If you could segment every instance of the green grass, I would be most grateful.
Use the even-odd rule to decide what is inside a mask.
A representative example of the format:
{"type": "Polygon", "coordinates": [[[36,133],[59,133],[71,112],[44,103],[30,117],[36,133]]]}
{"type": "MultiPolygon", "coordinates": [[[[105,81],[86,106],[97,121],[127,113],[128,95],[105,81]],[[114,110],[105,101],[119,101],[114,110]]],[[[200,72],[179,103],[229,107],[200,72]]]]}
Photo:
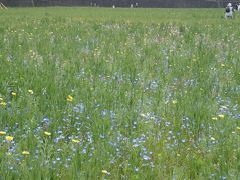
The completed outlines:
{"type": "Polygon", "coordinates": [[[240,44],[240,15],[236,11],[234,20],[224,20],[222,9],[175,9],[79,8],[56,8],[21,8],[1,10],[0,23],[0,132],[0,179],[226,179],[239,179],[240,161],[239,145],[240,139],[240,113],[239,109],[240,93],[240,54],[239,50],[240,44]],[[6,136],[12,136],[14,140],[6,140],[6,136]],[[24,155],[22,151],[27,151],[30,155],[24,155]]]}

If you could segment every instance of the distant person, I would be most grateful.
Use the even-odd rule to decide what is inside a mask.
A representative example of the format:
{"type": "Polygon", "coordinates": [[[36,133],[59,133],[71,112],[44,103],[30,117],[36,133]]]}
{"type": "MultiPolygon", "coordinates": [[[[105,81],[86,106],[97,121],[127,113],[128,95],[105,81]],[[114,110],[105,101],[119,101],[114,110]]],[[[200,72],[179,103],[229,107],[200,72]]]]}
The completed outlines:
{"type": "Polygon", "coordinates": [[[236,3],[235,8],[238,12],[240,9],[240,3],[236,3]]]}
{"type": "Polygon", "coordinates": [[[235,4],[235,10],[238,10],[238,4],[235,4]]]}
{"type": "Polygon", "coordinates": [[[226,8],[225,9],[225,18],[233,18],[233,16],[234,8],[233,8],[231,3],[228,3],[226,8]]]}

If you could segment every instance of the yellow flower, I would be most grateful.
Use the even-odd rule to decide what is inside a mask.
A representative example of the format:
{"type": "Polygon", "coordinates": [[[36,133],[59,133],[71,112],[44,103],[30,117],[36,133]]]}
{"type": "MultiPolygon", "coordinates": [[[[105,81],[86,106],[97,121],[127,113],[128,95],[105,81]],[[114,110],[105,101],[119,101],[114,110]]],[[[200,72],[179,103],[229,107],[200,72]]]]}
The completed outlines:
{"type": "Polygon", "coordinates": [[[102,170],[102,173],[105,174],[109,174],[109,172],[105,170],[102,170]]]}
{"type": "Polygon", "coordinates": [[[213,141],[217,140],[213,137],[209,138],[213,141]]]}
{"type": "Polygon", "coordinates": [[[49,132],[45,131],[44,133],[45,135],[50,136],[52,134],[49,132]]]}
{"type": "Polygon", "coordinates": [[[0,130],[0,135],[5,135],[6,133],[7,132],[1,131],[0,130]]]}
{"type": "Polygon", "coordinates": [[[14,92],[10,93],[13,95],[11,96],[16,96],[16,93],[14,92]]]}
{"type": "Polygon", "coordinates": [[[13,137],[11,136],[7,136],[4,138],[8,141],[12,141],[13,139],[13,137]]]}
{"type": "Polygon", "coordinates": [[[142,113],[141,115],[140,113],[140,116],[146,118],[148,116],[142,113]]]}
{"type": "Polygon", "coordinates": [[[27,151],[22,151],[22,155],[28,155],[31,154],[27,151]]]}
{"type": "Polygon", "coordinates": [[[0,101],[0,105],[5,106],[8,104],[6,102],[2,101],[1,103],[0,101]]]}
{"type": "Polygon", "coordinates": [[[222,119],[224,118],[224,115],[223,114],[219,114],[218,117],[222,119]]]}
{"type": "Polygon", "coordinates": [[[221,106],[221,108],[228,109],[226,106],[221,106]]]}
{"type": "Polygon", "coordinates": [[[219,118],[215,117],[212,117],[212,120],[217,120],[219,118]]]}
{"type": "Polygon", "coordinates": [[[29,89],[28,92],[31,94],[33,94],[33,90],[29,89]]]}
{"type": "Polygon", "coordinates": [[[70,102],[74,101],[73,100],[73,97],[70,95],[67,96],[67,101],[70,102]]]}
{"type": "Polygon", "coordinates": [[[237,130],[240,130],[240,127],[236,127],[237,130]]]}
{"type": "Polygon", "coordinates": [[[72,142],[77,143],[79,143],[81,141],[77,139],[72,139],[72,142]]]}

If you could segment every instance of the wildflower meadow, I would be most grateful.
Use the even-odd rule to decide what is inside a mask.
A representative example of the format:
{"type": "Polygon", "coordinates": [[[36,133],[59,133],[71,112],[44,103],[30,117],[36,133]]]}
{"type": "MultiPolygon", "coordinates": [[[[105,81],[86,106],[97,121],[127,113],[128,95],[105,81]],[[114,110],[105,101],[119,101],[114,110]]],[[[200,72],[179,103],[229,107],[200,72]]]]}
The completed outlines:
{"type": "Polygon", "coordinates": [[[223,9],[161,9],[76,7],[52,7],[50,8],[18,8],[0,9],[0,180],[11,179],[167,179],[200,179],[239,180],[240,176],[240,65],[240,14],[236,11],[234,19],[224,19],[223,9]]]}

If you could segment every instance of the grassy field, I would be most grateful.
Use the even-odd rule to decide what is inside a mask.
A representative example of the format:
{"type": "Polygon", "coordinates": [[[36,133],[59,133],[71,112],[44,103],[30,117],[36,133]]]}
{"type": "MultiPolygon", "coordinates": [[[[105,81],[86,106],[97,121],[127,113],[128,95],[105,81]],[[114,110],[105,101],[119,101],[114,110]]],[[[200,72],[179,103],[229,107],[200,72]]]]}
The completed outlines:
{"type": "Polygon", "coordinates": [[[224,20],[223,9],[180,9],[64,8],[21,8],[0,10],[0,180],[11,179],[167,179],[229,179],[238,180],[240,176],[240,73],[239,69],[240,65],[240,14],[236,11],[234,20],[224,20]]]}

